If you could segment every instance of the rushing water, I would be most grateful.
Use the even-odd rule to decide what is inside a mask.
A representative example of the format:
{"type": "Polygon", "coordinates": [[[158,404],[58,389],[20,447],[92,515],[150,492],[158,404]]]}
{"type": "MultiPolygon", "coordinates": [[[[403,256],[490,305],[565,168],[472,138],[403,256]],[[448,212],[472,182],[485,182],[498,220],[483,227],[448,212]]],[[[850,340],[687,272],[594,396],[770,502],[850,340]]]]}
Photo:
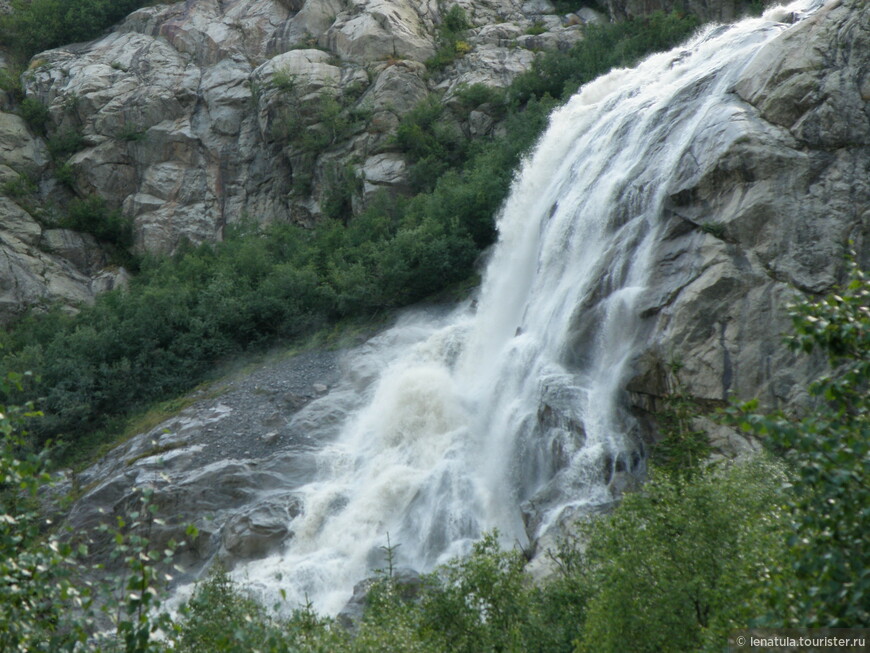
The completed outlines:
{"type": "Polygon", "coordinates": [[[672,172],[689,147],[726,116],[742,110],[730,91],[736,77],[763,44],[789,26],[776,22],[812,4],[804,2],[734,25],[707,28],[682,48],[652,56],[633,70],[617,70],[585,86],[552,116],[550,126],[518,175],[498,222],[499,240],[488,263],[479,297],[446,316],[411,315],[363,348],[349,361],[346,382],[296,416],[297,427],[309,429],[318,441],[316,479],[298,489],[305,509],[290,526],[295,535],[281,553],[237,567],[233,574],[247,585],[270,593],[284,588],[292,606],[309,598],[320,612],[335,613],[347,602],[354,584],[383,564],[382,551],[389,532],[401,565],[423,570],[463,552],[482,532],[498,527],[506,542],[528,543],[569,510],[589,508],[612,501],[621,484],[644,473],[643,453],[632,432],[634,423],[622,408],[624,384],[642,336],[639,306],[651,271],[650,261],[672,172]]]}

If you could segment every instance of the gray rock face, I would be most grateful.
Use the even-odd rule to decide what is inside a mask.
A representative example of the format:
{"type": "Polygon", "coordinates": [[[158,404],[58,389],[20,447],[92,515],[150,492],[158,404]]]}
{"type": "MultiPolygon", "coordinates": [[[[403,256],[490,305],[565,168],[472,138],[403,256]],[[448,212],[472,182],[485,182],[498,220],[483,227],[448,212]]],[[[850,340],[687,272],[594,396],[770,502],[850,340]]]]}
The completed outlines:
{"type": "MultiPolygon", "coordinates": [[[[98,195],[133,221],[137,248],[151,252],[172,252],[183,240],[195,243],[222,239],[224,226],[238,220],[291,221],[310,226],[320,217],[320,200],[329,193],[330,171],[351,168],[363,184],[351,204],[358,212],[377,192],[408,193],[407,164],[391,140],[402,117],[432,93],[448,102],[463,83],[503,87],[530,67],[538,50],[567,47],[580,37],[576,28],[564,28],[548,0],[462,0],[472,26],[466,38],[470,52],[431,78],[424,62],[435,53],[440,22],[453,3],[401,0],[211,0],[144,7],[132,13],[115,31],[96,41],[39,53],[23,78],[27,96],[45,104],[50,112],[49,137],[81,136],[82,147],[64,161],[51,162],[44,140],[33,135],[18,116],[0,112],[0,184],[17,181],[21,173],[39,183],[39,201],[62,206],[72,195],[52,177],[60,165],[76,196],[98,195]],[[352,127],[312,147],[310,134],[332,133],[321,117],[327,99],[346,112],[357,112],[352,127]],[[546,26],[542,35],[525,34],[533,24],[546,26]]],[[[91,241],[67,234],[62,245],[52,233],[41,240],[44,251],[24,253],[20,245],[0,245],[5,257],[1,322],[38,302],[59,300],[71,307],[124,280],[110,269],[100,269],[91,241]]],[[[480,107],[460,128],[472,138],[492,133],[494,120],[480,107]]]]}
{"type": "MultiPolygon", "coordinates": [[[[638,363],[638,374],[630,384],[636,408],[645,412],[648,398],[662,395],[661,375],[653,373],[656,361],[680,359],[684,365],[679,379],[700,400],[720,403],[732,395],[744,399],[759,397],[765,405],[787,407],[806,402],[801,388],[814,373],[814,363],[795,356],[782,345],[782,336],[791,330],[784,306],[800,292],[812,294],[827,292],[843,272],[843,256],[848,240],[853,240],[866,268],[870,230],[870,122],[867,82],[870,54],[870,8],[860,2],[832,4],[761,49],[734,89],[743,102],[723,119],[718,129],[697,139],[691,156],[682,161],[666,212],[665,234],[656,253],[660,274],[649,296],[647,356],[638,363]]],[[[748,446],[734,440],[723,447],[735,453],[748,446]]]]}
{"type": "MultiPolygon", "coordinates": [[[[267,555],[293,536],[293,520],[300,515],[300,503],[294,491],[317,473],[310,454],[314,430],[305,427],[309,418],[323,422],[318,403],[319,387],[326,388],[338,378],[340,352],[312,352],[291,358],[281,357],[251,373],[243,373],[230,378],[219,387],[193,395],[192,405],[159,425],[128,440],[90,468],[67,478],[55,489],[62,494],[76,488],[81,494],[65,518],[72,531],[94,533],[96,526],[139,508],[137,490],[152,489],[153,501],[165,523],[153,525],[151,539],[157,547],[171,540],[189,540],[179,559],[188,572],[182,579],[195,575],[208,560],[219,560],[230,569],[238,561],[267,555]],[[193,543],[185,534],[187,524],[196,524],[201,534],[193,543]]],[[[108,543],[98,540],[91,547],[99,557],[108,543]]]]}
{"type": "MultiPolygon", "coordinates": [[[[538,18],[553,11],[550,3],[513,0],[464,3],[475,26],[510,18],[511,35],[497,43],[470,30],[470,52],[436,80],[427,82],[423,62],[435,53],[438,27],[449,5],[405,0],[318,0],[279,2],[272,0],[214,1],[145,7],[133,13],[115,32],[95,42],[44,52],[25,78],[26,93],[49,106],[53,133],[82,132],[86,147],[69,159],[77,194],[98,193],[134,220],[138,246],[152,252],[170,252],[183,240],[196,242],[220,240],[224,226],[245,216],[261,221],[288,220],[306,224],[318,218],[330,167],[369,160],[388,151],[398,119],[433,91],[454,90],[461,82],[503,86],[532,64],[535,49],[564,47],[580,35],[554,22],[553,30],[530,39],[523,32],[538,18]],[[347,110],[370,112],[372,116],[315,150],[300,136],[300,130],[330,130],[316,121],[323,97],[329,95],[347,110]],[[288,103],[299,124],[288,126],[288,103]]],[[[407,189],[399,164],[373,182],[396,193],[407,189]]],[[[360,208],[371,193],[367,188],[354,204],[360,208]]]]}
{"type": "Polygon", "coordinates": [[[8,197],[0,196],[0,323],[5,323],[19,315],[26,307],[47,306],[57,302],[78,305],[91,302],[97,293],[114,288],[127,282],[127,273],[121,268],[106,268],[105,255],[91,236],[62,229],[45,229],[24,209],[8,197]]]}

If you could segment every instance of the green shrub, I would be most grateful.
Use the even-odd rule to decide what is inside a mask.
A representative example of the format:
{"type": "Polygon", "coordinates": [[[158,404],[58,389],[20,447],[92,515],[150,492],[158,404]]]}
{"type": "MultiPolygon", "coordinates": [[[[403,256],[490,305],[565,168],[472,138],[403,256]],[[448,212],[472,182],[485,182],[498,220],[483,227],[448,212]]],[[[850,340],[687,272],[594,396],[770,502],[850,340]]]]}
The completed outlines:
{"type": "Polygon", "coordinates": [[[135,9],[148,4],[148,0],[12,0],[13,12],[0,16],[0,37],[20,59],[26,60],[38,52],[70,43],[90,40],[100,35],[104,30],[120,20],[135,9]]]}
{"type": "Polygon", "coordinates": [[[692,15],[655,12],[649,16],[605,25],[585,25],[584,38],[578,42],[567,52],[549,52],[537,58],[531,70],[517,77],[509,90],[509,98],[515,103],[522,104],[532,97],[541,97],[546,94],[558,98],[564,98],[574,93],[578,87],[612,68],[632,66],[647,53],[672,48],[689,36],[699,23],[692,15]]]}
{"type": "MultiPolygon", "coordinates": [[[[155,640],[157,630],[170,631],[172,625],[168,615],[160,610],[164,577],[160,570],[170,564],[176,545],[172,540],[162,552],[156,551],[146,537],[155,518],[148,491],[140,496],[141,510],[116,520],[116,527],[103,526],[100,530],[111,543],[109,553],[120,573],[107,575],[89,563],[87,541],[94,533],[57,533],[43,513],[51,482],[48,450],[33,450],[22,431],[23,419],[40,417],[29,405],[23,408],[7,405],[0,408],[0,578],[0,650],[54,653],[58,651],[123,651],[134,653],[164,650],[155,640]]],[[[9,372],[0,384],[6,396],[22,391],[27,376],[9,372]]],[[[187,534],[196,537],[196,531],[191,526],[187,534]]]]}
{"type": "Polygon", "coordinates": [[[81,150],[84,145],[83,135],[78,130],[64,130],[53,133],[46,141],[47,147],[52,158],[56,162],[61,162],[66,160],[73,154],[81,150]]]}
{"type": "Polygon", "coordinates": [[[352,93],[335,96],[326,89],[314,98],[303,98],[297,85],[296,76],[280,70],[275,72],[271,80],[272,85],[281,91],[285,103],[278,110],[272,124],[271,135],[273,139],[283,142],[302,152],[317,156],[331,146],[363,128],[371,116],[371,111],[363,107],[353,106],[357,98],[357,89],[352,89],[352,93]]]}
{"type": "Polygon", "coordinates": [[[37,192],[37,184],[29,175],[19,174],[16,178],[5,182],[0,189],[3,194],[13,198],[20,198],[37,192]]]}
{"type": "Polygon", "coordinates": [[[145,140],[147,136],[146,130],[131,124],[125,124],[117,135],[117,138],[129,142],[137,142],[145,140]]]}
{"type": "Polygon", "coordinates": [[[656,415],[660,439],[651,451],[651,461],[658,467],[670,473],[678,475],[691,475],[698,472],[711,453],[711,448],[707,434],[693,427],[693,419],[703,413],[696,400],[681,381],[679,375],[684,363],[675,358],[664,364],[664,378],[666,385],[666,393],[662,399],[662,406],[656,415]]]}
{"type": "Polygon", "coordinates": [[[340,219],[347,223],[353,215],[352,202],[353,197],[361,191],[361,181],[352,165],[347,164],[342,166],[337,164],[327,165],[324,172],[323,195],[320,205],[323,216],[329,219],[340,219]]]}
{"type": "Polygon", "coordinates": [[[426,66],[431,70],[439,70],[444,68],[461,56],[470,51],[470,47],[463,39],[468,29],[472,27],[462,6],[454,5],[445,15],[439,27],[437,41],[438,47],[434,56],[426,61],[426,66]]]}
{"type": "Polygon", "coordinates": [[[19,102],[23,99],[24,94],[21,82],[21,69],[14,65],[9,67],[0,69],[0,89],[10,95],[13,101],[19,102]]]}
{"type": "Polygon", "coordinates": [[[131,247],[133,243],[132,221],[123,217],[119,211],[109,209],[103,199],[95,195],[82,199],[75,199],[70,202],[67,209],[67,214],[60,222],[60,226],[78,231],[89,233],[99,240],[112,244],[124,249],[131,247]]]}
{"type": "Polygon", "coordinates": [[[745,626],[764,609],[758,586],[771,582],[772,571],[780,562],[783,550],[782,536],[786,529],[783,489],[786,479],[780,466],[760,460],[719,470],[714,467],[690,479],[654,475],[641,492],[627,495],[612,516],[593,525],[584,568],[592,591],[578,651],[623,652],[627,641],[636,652],[722,651],[730,630],[745,626]]]}
{"type": "Polygon", "coordinates": [[[757,402],[751,402],[731,412],[733,421],[749,431],[766,438],[769,445],[784,453],[796,470],[795,489],[790,506],[791,515],[787,556],[778,571],[777,582],[766,587],[770,610],[765,619],[766,626],[860,628],[870,622],[870,439],[870,280],[857,266],[854,251],[848,262],[848,283],[818,301],[802,300],[789,308],[796,332],[787,340],[794,350],[809,353],[818,351],[827,356],[830,370],[808,387],[815,404],[802,415],[757,414],[757,402]]]}
{"type": "Polygon", "coordinates": [[[18,113],[31,129],[38,135],[45,135],[50,116],[48,108],[38,99],[31,97],[27,97],[21,103],[18,108],[18,113]]]}

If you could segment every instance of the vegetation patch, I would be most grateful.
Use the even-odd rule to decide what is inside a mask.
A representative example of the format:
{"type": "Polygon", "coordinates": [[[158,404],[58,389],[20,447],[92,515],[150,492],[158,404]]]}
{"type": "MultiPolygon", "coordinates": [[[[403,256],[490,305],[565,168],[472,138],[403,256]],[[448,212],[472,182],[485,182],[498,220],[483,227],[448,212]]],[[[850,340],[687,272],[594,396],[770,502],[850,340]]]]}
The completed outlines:
{"type": "Polygon", "coordinates": [[[90,40],[102,34],[105,29],[125,18],[131,12],[150,3],[150,0],[12,0],[12,12],[0,16],[0,40],[23,62],[39,52],[66,44],[90,40]]]}
{"type": "MultiPolygon", "coordinates": [[[[61,311],[29,315],[1,335],[0,371],[32,370],[39,380],[6,401],[38,401],[46,416],[32,426],[32,441],[40,443],[63,436],[72,450],[85,439],[111,441],[128,416],[190,389],[218,364],[240,354],[301,338],[341,319],[369,319],[393,308],[423,299],[472,277],[479,252],[495,240],[494,216],[505,197],[521,155],[535,142],[556,102],[545,90],[532,89],[522,77],[503,103],[499,93],[472,88],[460,92],[460,102],[502,103],[505,118],[503,135],[471,144],[460,143],[440,121],[438,105],[423,105],[404,123],[399,140],[419,165],[431,166],[425,191],[410,199],[376,197],[360,215],[348,220],[348,189],[355,181],[347,171],[338,170],[325,199],[330,218],[311,231],[281,223],[262,228],[247,224],[228,230],[222,243],[183,247],[171,258],[146,258],[128,289],[109,292],[73,317],[61,311]]],[[[73,202],[62,226],[91,233],[123,254],[132,237],[129,223],[94,196],[73,202]]],[[[587,81],[614,63],[627,66],[643,53],[631,29],[620,25],[598,28],[611,46],[629,38],[635,48],[621,47],[619,57],[599,57],[599,64],[549,69],[548,83],[563,89],[587,81]]],[[[317,150],[354,126],[354,118],[330,95],[317,100],[323,113],[311,114],[324,127],[294,138],[323,139],[305,146],[317,150]]],[[[651,49],[668,47],[687,34],[694,22],[674,15],[635,25],[647,35],[641,40],[651,49]]],[[[294,79],[278,77],[277,85],[292,97],[297,92],[294,79]]],[[[582,43],[570,55],[571,60],[590,58],[582,43]]]]}
{"type": "Polygon", "coordinates": [[[445,68],[455,60],[471,51],[471,47],[464,39],[468,30],[472,27],[463,8],[455,4],[444,16],[438,30],[437,43],[437,51],[430,59],[426,61],[426,65],[430,70],[437,71],[445,68]]]}

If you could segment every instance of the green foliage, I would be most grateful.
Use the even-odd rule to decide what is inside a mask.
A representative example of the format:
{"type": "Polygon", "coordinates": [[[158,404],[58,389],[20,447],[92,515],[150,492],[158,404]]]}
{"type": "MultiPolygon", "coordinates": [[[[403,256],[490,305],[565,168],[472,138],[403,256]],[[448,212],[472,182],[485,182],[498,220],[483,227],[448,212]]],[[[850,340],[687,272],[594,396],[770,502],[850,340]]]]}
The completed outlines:
{"type": "Polygon", "coordinates": [[[649,52],[667,49],[676,45],[690,35],[699,23],[695,17],[676,13],[668,14],[656,12],[648,16],[605,25],[588,25],[584,27],[584,39],[578,42],[567,52],[551,52],[537,58],[531,70],[519,76],[510,87],[509,96],[513,102],[522,104],[532,97],[542,97],[545,93],[558,98],[564,98],[575,92],[578,87],[613,67],[629,67],[649,52]]]}
{"type": "Polygon", "coordinates": [[[328,219],[341,219],[346,223],[352,216],[352,198],[361,191],[361,182],[353,166],[333,164],[325,168],[323,197],[320,205],[322,214],[328,219]]]}
{"type": "Polygon", "coordinates": [[[431,191],[440,176],[452,168],[456,168],[466,159],[468,143],[455,121],[445,120],[445,109],[437,97],[430,96],[402,118],[396,133],[395,142],[414,164],[409,174],[412,187],[417,191],[431,191]]]}
{"type": "Polygon", "coordinates": [[[66,187],[70,189],[74,189],[75,175],[73,166],[68,163],[64,163],[56,168],[55,173],[55,178],[66,187]]]}
{"type": "Polygon", "coordinates": [[[50,154],[53,160],[58,163],[64,161],[77,151],[81,150],[84,145],[83,135],[78,130],[65,130],[55,132],[48,137],[46,143],[50,154]]]}
{"type": "Polygon", "coordinates": [[[297,88],[297,76],[285,68],[275,70],[270,81],[273,87],[286,94],[293,94],[297,88]]]}
{"type": "Polygon", "coordinates": [[[660,433],[662,438],[652,450],[651,459],[654,464],[667,472],[679,475],[690,475],[698,472],[711,452],[707,434],[693,427],[692,422],[701,412],[695,399],[691,396],[679,377],[679,373],[683,366],[682,362],[677,359],[672,359],[667,363],[665,373],[666,393],[663,399],[663,408],[656,415],[660,433]]]}
{"type": "Polygon", "coordinates": [[[99,240],[127,250],[133,243],[132,221],[123,217],[119,211],[109,209],[103,199],[95,195],[82,199],[74,199],[69,203],[66,216],[60,220],[60,226],[78,231],[89,233],[99,240]]]}
{"type": "MultiPolygon", "coordinates": [[[[120,518],[116,529],[103,528],[111,537],[111,556],[120,562],[121,574],[105,576],[103,582],[93,583],[88,576],[97,570],[87,563],[88,547],[84,543],[74,546],[70,537],[49,529],[51,522],[40,515],[41,503],[38,499],[50,486],[48,450],[33,451],[21,428],[25,419],[39,416],[29,404],[22,407],[0,406],[0,570],[0,647],[3,651],[46,652],[89,650],[142,653],[164,649],[152,639],[157,630],[171,628],[169,616],[160,612],[162,579],[158,569],[169,564],[176,545],[172,542],[159,554],[151,545],[147,536],[151,525],[157,522],[148,491],[141,495],[142,512],[133,512],[126,521],[120,518]],[[108,616],[113,628],[107,629],[96,620],[98,610],[108,616]]],[[[5,395],[21,392],[29,376],[9,372],[1,385],[5,395]]],[[[88,534],[77,534],[81,540],[88,534]]]]}
{"type": "Polygon", "coordinates": [[[453,562],[442,568],[437,576],[429,579],[429,585],[420,603],[419,628],[437,642],[437,649],[473,653],[480,651],[529,650],[524,637],[535,616],[530,610],[531,588],[524,573],[525,559],[519,551],[500,551],[495,534],[489,534],[475,544],[471,555],[453,562]]]}
{"type": "Polygon", "coordinates": [[[818,402],[804,417],[793,417],[780,413],[757,415],[757,403],[751,402],[731,412],[732,419],[751,432],[767,437],[770,444],[783,451],[796,468],[795,493],[791,506],[793,535],[788,538],[788,558],[770,592],[772,612],[768,617],[769,623],[811,627],[861,627],[870,622],[870,392],[870,281],[858,267],[853,253],[848,263],[850,277],[846,286],[818,301],[799,301],[790,310],[796,333],[787,340],[793,349],[808,353],[819,350],[827,356],[831,371],[810,385],[809,393],[818,402]]]}
{"type": "Polygon", "coordinates": [[[445,15],[438,30],[438,48],[434,56],[426,61],[426,66],[431,70],[441,70],[457,59],[470,51],[470,47],[463,39],[466,33],[472,26],[461,6],[455,4],[445,15]]]}
{"type": "Polygon", "coordinates": [[[106,29],[134,10],[148,3],[148,0],[12,0],[12,13],[0,16],[0,38],[21,60],[26,60],[38,52],[65,44],[89,40],[97,37],[106,29]]]}
{"type": "Polygon", "coordinates": [[[31,97],[27,97],[21,103],[18,108],[18,113],[33,131],[38,135],[45,135],[50,116],[48,108],[38,99],[31,97]]]}
{"type": "Polygon", "coordinates": [[[0,189],[1,194],[14,198],[20,198],[35,193],[37,189],[36,183],[30,176],[23,174],[19,174],[17,178],[5,182],[0,189]]]}
{"type": "MultiPolygon", "coordinates": [[[[101,647],[111,651],[122,650],[128,653],[156,653],[166,650],[157,635],[162,632],[171,632],[173,625],[170,615],[162,610],[161,589],[171,578],[164,570],[170,568],[176,549],[185,544],[170,540],[162,551],[155,548],[151,540],[152,527],[163,523],[156,515],[158,509],[151,501],[153,493],[150,489],[140,490],[139,509],[124,517],[118,516],[114,528],[104,524],[99,531],[110,536],[113,543],[109,556],[120,568],[120,572],[110,576],[96,589],[99,600],[99,608],[109,619],[115,631],[91,635],[94,642],[100,641],[101,647]]],[[[195,538],[198,534],[195,527],[189,526],[187,530],[188,535],[195,538]]]]}
{"type": "Polygon", "coordinates": [[[496,115],[502,113],[505,108],[505,94],[503,89],[496,88],[480,83],[469,85],[462,85],[456,93],[456,96],[468,112],[482,105],[488,105],[490,111],[495,111],[496,115]]]}
{"type": "Polygon", "coordinates": [[[535,21],[531,27],[527,28],[525,33],[529,35],[538,35],[543,33],[547,31],[545,25],[540,21],[535,21]]]}
{"type": "Polygon", "coordinates": [[[721,240],[725,237],[726,231],[725,225],[708,222],[704,222],[700,224],[700,230],[704,233],[709,234],[721,240]]]}
{"type": "Polygon", "coordinates": [[[24,96],[23,88],[21,82],[21,69],[13,64],[12,66],[0,69],[0,89],[10,95],[13,101],[20,102],[24,96]]]}
{"type": "Polygon", "coordinates": [[[594,525],[587,549],[587,574],[592,593],[578,651],[621,652],[629,640],[633,652],[721,650],[730,630],[743,626],[763,608],[760,596],[761,585],[770,581],[771,569],[779,560],[785,523],[781,492],[786,479],[780,467],[761,460],[720,470],[713,468],[690,479],[657,475],[645,487],[642,493],[627,495],[612,516],[594,525]]]}
{"type": "Polygon", "coordinates": [[[304,97],[298,92],[295,77],[282,71],[276,71],[271,82],[283,93],[286,104],[280,108],[272,123],[272,137],[304,153],[310,153],[316,157],[331,146],[362,129],[371,116],[371,112],[364,108],[354,106],[352,96],[341,95],[337,97],[325,90],[314,98],[304,97]]]}
{"type": "MultiPolygon", "coordinates": [[[[33,453],[20,428],[24,420],[38,415],[30,404],[22,408],[6,405],[0,407],[0,523],[0,651],[45,651],[70,650],[81,634],[69,626],[67,605],[80,605],[85,598],[70,580],[75,562],[73,549],[53,535],[45,536],[46,522],[39,514],[38,492],[50,482],[47,452],[33,453]]],[[[0,385],[6,396],[22,391],[23,376],[10,372],[4,376],[0,385]]]]}
{"type": "Polygon", "coordinates": [[[349,636],[343,629],[335,627],[329,620],[318,618],[309,606],[297,610],[288,618],[279,617],[245,594],[231,581],[224,570],[216,567],[207,579],[198,586],[192,598],[182,609],[182,617],[178,624],[174,650],[184,653],[251,651],[282,653],[286,651],[336,653],[348,650],[349,636]]]}
{"type": "Polygon", "coordinates": [[[116,138],[129,142],[139,142],[145,140],[147,136],[146,130],[135,125],[125,124],[118,134],[116,138]]]}

